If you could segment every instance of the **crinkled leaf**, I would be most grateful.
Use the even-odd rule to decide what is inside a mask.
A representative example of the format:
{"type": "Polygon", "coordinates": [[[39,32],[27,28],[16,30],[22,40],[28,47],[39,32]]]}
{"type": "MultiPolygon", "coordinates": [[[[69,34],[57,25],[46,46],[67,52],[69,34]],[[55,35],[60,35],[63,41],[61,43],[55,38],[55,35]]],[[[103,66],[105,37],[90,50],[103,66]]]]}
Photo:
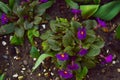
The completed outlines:
{"type": "Polygon", "coordinates": [[[47,31],[40,36],[41,39],[44,40],[48,39],[50,36],[51,34],[52,36],[52,32],[49,30],[47,31]]]}
{"type": "Polygon", "coordinates": [[[76,53],[72,51],[74,49],[70,46],[66,46],[68,47],[65,47],[64,52],[66,52],[71,56],[72,56],[76,53]]]}
{"type": "Polygon", "coordinates": [[[30,49],[30,54],[32,58],[37,58],[41,55],[40,54],[38,50],[35,46],[32,46],[31,51],[30,49]]]}
{"type": "Polygon", "coordinates": [[[115,34],[117,39],[120,39],[120,24],[116,29],[116,33],[115,34]]]}
{"type": "Polygon", "coordinates": [[[97,22],[94,20],[86,20],[82,22],[83,26],[84,26],[88,29],[92,29],[96,27],[97,27],[97,22]]]}
{"type": "Polygon", "coordinates": [[[55,51],[60,51],[61,50],[60,43],[52,39],[48,39],[47,41],[50,48],[55,51]]]}
{"type": "Polygon", "coordinates": [[[26,21],[25,20],[24,25],[25,30],[31,29],[33,26],[33,22],[29,23],[30,22],[26,21]]]}
{"type": "Polygon", "coordinates": [[[12,10],[7,6],[8,5],[0,1],[0,9],[5,13],[7,14],[12,10]]]}
{"type": "Polygon", "coordinates": [[[65,35],[63,36],[62,41],[64,47],[70,46],[74,44],[73,33],[71,31],[67,31],[65,35]]]}
{"type": "Polygon", "coordinates": [[[53,57],[53,54],[48,54],[42,53],[44,54],[41,54],[35,63],[34,67],[31,69],[34,71],[47,57],[53,57]]]}
{"type": "Polygon", "coordinates": [[[104,43],[105,43],[101,38],[97,38],[93,44],[91,46],[94,48],[100,48],[104,47],[104,43]]]}
{"type": "Polygon", "coordinates": [[[24,34],[25,31],[23,27],[15,27],[15,34],[16,36],[21,38],[22,36],[23,38],[24,34]]]}
{"type": "Polygon", "coordinates": [[[4,80],[5,78],[5,74],[1,74],[3,75],[0,75],[0,80],[4,80]]]}
{"type": "Polygon", "coordinates": [[[36,11],[39,16],[41,16],[46,10],[47,9],[52,6],[52,5],[54,1],[49,1],[45,3],[43,3],[38,6],[37,7],[36,11]]]}
{"type": "Polygon", "coordinates": [[[80,5],[80,10],[83,12],[81,14],[83,18],[88,18],[94,14],[97,10],[99,7],[99,5],[80,5]]]}
{"type": "Polygon", "coordinates": [[[10,43],[15,45],[19,45],[23,44],[23,38],[17,37],[15,34],[10,41],[10,43]]]}
{"type": "Polygon", "coordinates": [[[79,5],[72,0],[65,0],[66,2],[70,7],[70,8],[77,9],[79,8],[79,5]]]}
{"type": "Polygon", "coordinates": [[[35,15],[34,22],[35,25],[41,24],[39,23],[42,21],[42,17],[36,16],[35,15]]]}
{"type": "Polygon", "coordinates": [[[48,41],[43,41],[42,44],[42,49],[45,51],[49,50],[49,46],[47,42],[48,41]]]}
{"type": "Polygon", "coordinates": [[[0,27],[0,33],[1,35],[13,33],[15,28],[15,27],[13,23],[9,23],[9,24],[4,25],[0,27]]]}
{"type": "Polygon", "coordinates": [[[83,67],[83,69],[82,69],[78,72],[77,70],[76,75],[76,80],[83,80],[84,77],[85,79],[86,74],[87,76],[88,71],[87,67],[83,67]]]}
{"type": "Polygon", "coordinates": [[[108,21],[113,19],[120,11],[120,1],[118,0],[117,1],[113,1],[105,4],[98,9],[98,11],[93,15],[96,17],[98,17],[104,20],[107,20],[108,21]]]}
{"type": "Polygon", "coordinates": [[[99,55],[100,51],[100,48],[90,48],[90,49],[87,54],[87,56],[92,57],[99,55]]]}
{"type": "Polygon", "coordinates": [[[98,4],[102,1],[100,0],[92,0],[94,1],[94,3],[98,4]]]}

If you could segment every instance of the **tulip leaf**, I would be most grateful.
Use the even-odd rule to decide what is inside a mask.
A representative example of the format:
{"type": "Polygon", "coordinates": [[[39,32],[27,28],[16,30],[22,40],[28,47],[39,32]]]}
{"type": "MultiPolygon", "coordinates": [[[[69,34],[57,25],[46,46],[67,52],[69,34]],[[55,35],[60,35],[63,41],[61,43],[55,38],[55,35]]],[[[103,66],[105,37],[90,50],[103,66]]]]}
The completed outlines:
{"type": "Polygon", "coordinates": [[[93,15],[96,17],[98,17],[104,20],[107,20],[108,21],[113,19],[120,11],[120,1],[113,1],[108,3],[107,3],[100,7],[96,13],[93,15]]]}
{"type": "Polygon", "coordinates": [[[45,53],[41,54],[35,63],[35,64],[32,69],[34,71],[43,61],[44,60],[48,57],[53,57],[53,54],[48,54],[45,53]]]}
{"type": "Polygon", "coordinates": [[[82,12],[81,14],[84,19],[87,18],[91,17],[98,9],[99,7],[99,5],[82,5],[81,4],[80,9],[82,12]]]}

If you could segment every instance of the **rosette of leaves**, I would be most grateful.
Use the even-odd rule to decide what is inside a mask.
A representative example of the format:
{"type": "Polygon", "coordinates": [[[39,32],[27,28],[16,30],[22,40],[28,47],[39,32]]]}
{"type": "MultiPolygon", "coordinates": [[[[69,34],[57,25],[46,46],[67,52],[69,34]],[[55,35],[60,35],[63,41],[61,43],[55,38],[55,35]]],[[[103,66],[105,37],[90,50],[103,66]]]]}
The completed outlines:
{"type": "Polygon", "coordinates": [[[21,2],[21,0],[13,0],[9,0],[9,2],[10,3],[6,4],[2,2],[0,2],[0,8],[3,14],[3,11],[7,16],[7,17],[9,20],[7,24],[3,25],[1,25],[0,30],[0,35],[8,34],[12,33],[14,34],[11,40],[11,43],[17,45],[22,44],[26,33],[27,33],[27,36],[31,44],[34,45],[33,37],[39,37],[39,33],[38,29],[40,25],[44,19],[43,18],[45,11],[50,7],[51,7],[54,1],[52,0],[51,0],[47,2],[43,3],[38,0],[27,0],[29,1],[22,0],[24,2],[21,2]]]}
{"type": "Polygon", "coordinates": [[[34,67],[33,68],[34,71],[46,57],[52,57],[53,62],[54,62],[59,69],[66,69],[66,66],[71,63],[72,59],[74,58],[75,63],[79,64],[80,68],[78,70],[72,71],[76,76],[76,80],[81,80],[87,73],[88,69],[94,67],[96,65],[97,61],[97,56],[98,56],[100,52],[102,47],[104,46],[104,42],[102,38],[96,35],[94,30],[92,28],[96,26],[97,24],[98,23],[94,20],[90,20],[84,21],[81,23],[80,23],[76,21],[72,21],[74,20],[68,21],[67,19],[61,18],[57,18],[56,20],[52,20],[50,23],[50,29],[45,32],[41,36],[42,41],[43,39],[42,46],[44,53],[42,54],[41,55],[36,62],[34,67]],[[77,36],[77,32],[80,27],[81,29],[83,25],[86,29],[87,34],[86,39],[82,40],[79,40],[77,36]],[[56,58],[56,54],[60,53],[64,53],[65,51],[68,54],[69,58],[69,60],[63,61],[61,61],[56,58]],[[80,45],[83,48],[88,50],[87,54],[83,56],[81,56],[77,53],[79,52],[81,48],[80,45]]]}

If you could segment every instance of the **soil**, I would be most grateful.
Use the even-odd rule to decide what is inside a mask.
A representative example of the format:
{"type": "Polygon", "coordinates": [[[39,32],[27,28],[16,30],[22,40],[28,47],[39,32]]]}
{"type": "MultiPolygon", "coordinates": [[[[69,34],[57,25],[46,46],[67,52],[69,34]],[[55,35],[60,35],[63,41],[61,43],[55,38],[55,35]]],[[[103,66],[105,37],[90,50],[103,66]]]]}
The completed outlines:
{"type": "MultiPolygon", "coordinates": [[[[21,46],[19,46],[11,45],[9,40],[10,40],[11,35],[0,36],[0,73],[4,73],[6,74],[5,78],[6,76],[5,80],[60,80],[58,73],[57,75],[57,70],[53,63],[49,60],[51,59],[46,59],[43,64],[32,73],[32,67],[33,67],[36,60],[30,57],[30,53],[29,53],[31,46],[27,38],[25,38],[24,44],[21,46]],[[4,42],[6,42],[6,45],[3,45],[4,42]],[[23,79],[20,79],[21,78],[23,79]]],[[[120,16],[117,16],[116,18],[109,22],[108,23],[108,28],[109,32],[104,32],[100,29],[101,30],[96,30],[97,34],[101,36],[105,41],[105,45],[103,49],[102,50],[102,54],[106,54],[110,53],[114,55],[114,59],[112,63],[106,65],[100,64],[99,64],[94,68],[90,70],[85,80],[120,80],[120,56],[120,49],[119,44],[120,46],[120,41],[115,38],[115,31],[116,25],[120,24],[120,19],[118,19],[120,16]],[[112,28],[115,26],[115,27],[113,30],[112,28]]],[[[57,17],[61,17],[69,19],[73,16],[70,12],[70,9],[68,9],[64,1],[65,0],[57,0],[55,4],[49,9],[48,8],[47,12],[50,17],[50,19],[54,19],[57,17]]],[[[40,44],[41,44],[41,40],[38,38],[35,39],[35,40],[37,44],[37,48],[40,49],[41,49],[40,44]]],[[[46,29],[41,28],[40,31],[41,32],[45,31],[45,30],[50,27],[48,25],[46,29]]],[[[70,79],[73,80],[75,79],[70,79]]]]}

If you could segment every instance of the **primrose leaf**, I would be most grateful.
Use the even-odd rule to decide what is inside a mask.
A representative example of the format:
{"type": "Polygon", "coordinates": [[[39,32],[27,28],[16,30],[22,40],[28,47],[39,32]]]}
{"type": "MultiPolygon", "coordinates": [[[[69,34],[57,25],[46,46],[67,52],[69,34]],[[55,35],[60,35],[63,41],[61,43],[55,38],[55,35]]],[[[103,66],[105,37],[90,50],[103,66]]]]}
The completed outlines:
{"type": "Polygon", "coordinates": [[[72,52],[73,48],[74,47],[68,46],[64,49],[64,52],[66,52],[71,56],[75,55],[74,54],[73,50],[72,52]]]}
{"type": "Polygon", "coordinates": [[[94,15],[96,17],[98,17],[104,20],[107,20],[108,21],[113,19],[120,11],[120,1],[119,0],[117,1],[112,1],[101,6],[98,10],[94,15]]]}
{"type": "Polygon", "coordinates": [[[105,42],[100,38],[97,38],[91,46],[95,48],[100,48],[104,47],[105,42]]]}
{"type": "Polygon", "coordinates": [[[0,1],[0,9],[5,13],[7,14],[12,10],[7,6],[8,5],[0,1]]]}
{"type": "Polygon", "coordinates": [[[26,21],[25,20],[24,25],[25,30],[31,29],[33,26],[33,22],[29,23],[30,22],[26,21]]]}
{"type": "Polygon", "coordinates": [[[41,16],[46,10],[47,9],[52,6],[52,5],[54,1],[48,1],[48,2],[40,4],[41,5],[37,6],[36,11],[39,16],[41,16]]]}
{"type": "Polygon", "coordinates": [[[33,45],[30,51],[30,54],[32,58],[38,58],[40,55],[38,49],[34,46],[33,45]]]}
{"type": "Polygon", "coordinates": [[[48,44],[51,49],[55,51],[60,51],[61,49],[59,42],[56,41],[52,39],[47,39],[48,44]]]}
{"type": "Polygon", "coordinates": [[[0,33],[1,35],[13,33],[15,28],[15,27],[13,23],[9,23],[9,24],[4,25],[0,27],[0,33]]]}
{"type": "Polygon", "coordinates": [[[80,10],[82,11],[81,14],[84,19],[87,18],[91,17],[98,9],[99,7],[99,5],[80,5],[80,10]]]}
{"type": "Polygon", "coordinates": [[[72,0],[65,0],[65,2],[71,7],[69,8],[78,9],[79,7],[79,5],[72,0]]]}
{"type": "Polygon", "coordinates": [[[49,50],[49,47],[47,41],[43,41],[42,44],[42,49],[45,51],[49,50]]]}
{"type": "Polygon", "coordinates": [[[42,21],[42,17],[36,16],[35,15],[34,22],[35,25],[41,24],[39,23],[42,21]]]}
{"type": "Polygon", "coordinates": [[[83,67],[83,69],[82,69],[77,73],[76,71],[76,80],[83,80],[83,78],[87,75],[88,71],[87,67],[83,67]]]}
{"type": "Polygon", "coordinates": [[[100,48],[90,48],[90,49],[87,54],[87,56],[92,57],[99,55],[100,51],[100,48]]]}
{"type": "Polygon", "coordinates": [[[23,42],[23,38],[17,37],[15,34],[10,41],[11,44],[17,45],[21,45],[23,42]]]}
{"type": "Polygon", "coordinates": [[[116,29],[116,33],[115,34],[117,39],[120,39],[120,24],[116,29]]]}
{"type": "Polygon", "coordinates": [[[0,75],[0,80],[4,80],[5,74],[1,74],[3,75],[0,75]]]}
{"type": "Polygon", "coordinates": [[[18,37],[22,38],[24,35],[24,33],[25,31],[23,27],[15,27],[15,35],[18,37]]]}
{"type": "Polygon", "coordinates": [[[100,0],[92,0],[94,1],[94,3],[98,4],[102,1],[100,0]]]}
{"type": "Polygon", "coordinates": [[[52,32],[49,30],[47,31],[40,36],[41,39],[44,40],[48,39],[50,36],[51,34],[52,36],[52,32]]]}
{"type": "Polygon", "coordinates": [[[33,72],[43,61],[44,60],[48,57],[53,57],[53,54],[48,54],[42,53],[44,54],[41,54],[35,63],[34,67],[32,68],[33,72]]]}

